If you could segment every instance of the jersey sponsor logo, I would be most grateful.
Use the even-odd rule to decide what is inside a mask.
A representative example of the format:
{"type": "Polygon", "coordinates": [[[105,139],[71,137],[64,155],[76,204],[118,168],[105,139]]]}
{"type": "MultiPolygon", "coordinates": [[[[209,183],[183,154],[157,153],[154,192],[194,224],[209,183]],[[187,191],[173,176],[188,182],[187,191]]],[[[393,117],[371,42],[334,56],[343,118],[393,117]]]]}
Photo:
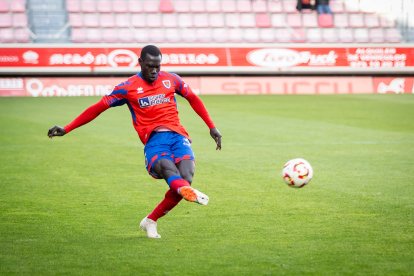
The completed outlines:
{"type": "Polygon", "coordinates": [[[170,101],[170,99],[169,98],[165,98],[165,94],[159,94],[155,95],[141,98],[138,99],[138,102],[141,108],[144,108],[165,103],[169,103],[170,101]]]}
{"type": "Polygon", "coordinates": [[[165,88],[169,89],[171,87],[171,83],[170,80],[163,80],[162,82],[165,88]]]}

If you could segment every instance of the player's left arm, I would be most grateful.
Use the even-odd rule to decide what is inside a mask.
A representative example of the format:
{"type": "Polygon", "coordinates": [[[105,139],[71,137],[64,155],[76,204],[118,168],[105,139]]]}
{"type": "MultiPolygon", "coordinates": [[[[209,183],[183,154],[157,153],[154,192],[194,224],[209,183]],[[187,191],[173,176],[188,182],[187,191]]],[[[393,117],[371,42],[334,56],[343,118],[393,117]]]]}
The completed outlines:
{"type": "Polygon", "coordinates": [[[190,87],[181,80],[180,81],[182,82],[180,86],[181,90],[180,89],[179,94],[183,96],[190,104],[193,109],[203,120],[210,129],[210,135],[215,141],[217,146],[215,150],[221,150],[221,142],[222,136],[218,129],[216,128],[214,123],[211,118],[204,104],[200,98],[192,91],[190,87]]]}

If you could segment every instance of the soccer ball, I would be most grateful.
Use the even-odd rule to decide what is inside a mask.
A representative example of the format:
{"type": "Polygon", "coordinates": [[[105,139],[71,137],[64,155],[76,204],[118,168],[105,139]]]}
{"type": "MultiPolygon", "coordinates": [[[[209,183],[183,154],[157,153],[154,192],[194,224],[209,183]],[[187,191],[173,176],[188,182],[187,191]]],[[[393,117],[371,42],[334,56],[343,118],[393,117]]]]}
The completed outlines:
{"type": "Polygon", "coordinates": [[[285,164],[282,171],[282,176],[284,181],[288,186],[296,188],[301,188],[305,186],[312,179],[313,175],[313,170],[309,162],[301,158],[298,158],[287,161],[285,164]]]}

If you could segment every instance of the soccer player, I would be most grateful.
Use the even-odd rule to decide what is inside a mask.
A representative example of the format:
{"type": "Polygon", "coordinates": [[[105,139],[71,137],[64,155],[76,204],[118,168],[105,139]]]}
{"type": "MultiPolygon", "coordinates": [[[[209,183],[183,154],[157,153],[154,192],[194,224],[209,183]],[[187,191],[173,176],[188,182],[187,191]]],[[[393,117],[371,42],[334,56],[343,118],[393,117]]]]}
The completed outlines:
{"type": "Polygon", "coordinates": [[[189,103],[193,109],[203,120],[210,129],[210,134],[216,144],[216,150],[221,150],[221,140],[222,136],[214,124],[202,101],[178,75],[160,70],[162,54],[159,48],[153,45],[147,45],[141,51],[139,62],[141,68],[140,72],[114,88],[111,94],[103,96],[98,102],[88,108],[70,123],[64,127],[54,126],[48,130],[48,137],[62,136],[83,125],[93,120],[101,113],[109,108],[126,104],[130,110],[134,127],[141,141],[145,145],[144,149],[146,168],[151,176],[157,179],[164,179],[170,187],[164,198],[155,208],[152,212],[141,221],[140,226],[146,233],[149,238],[160,238],[157,229],[157,220],[174,208],[182,199],[204,205],[208,204],[209,199],[207,195],[191,187],[195,167],[194,156],[188,134],[180,122],[177,109],[175,95],[183,96],[189,103]]]}

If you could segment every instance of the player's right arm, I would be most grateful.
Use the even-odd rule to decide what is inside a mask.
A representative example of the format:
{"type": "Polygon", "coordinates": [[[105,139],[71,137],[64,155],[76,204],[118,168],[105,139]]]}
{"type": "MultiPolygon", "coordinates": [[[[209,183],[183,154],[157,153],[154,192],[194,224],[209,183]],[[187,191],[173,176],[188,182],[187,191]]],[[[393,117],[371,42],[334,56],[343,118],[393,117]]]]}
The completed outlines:
{"type": "Polygon", "coordinates": [[[53,127],[48,130],[48,137],[51,138],[55,136],[63,136],[75,129],[83,125],[88,123],[100,115],[104,111],[111,107],[123,105],[126,102],[125,97],[127,91],[126,87],[127,83],[122,83],[114,88],[114,89],[110,95],[107,95],[101,98],[101,100],[94,104],[89,107],[85,110],[77,117],[74,120],[64,127],[56,126],[53,127]]]}

